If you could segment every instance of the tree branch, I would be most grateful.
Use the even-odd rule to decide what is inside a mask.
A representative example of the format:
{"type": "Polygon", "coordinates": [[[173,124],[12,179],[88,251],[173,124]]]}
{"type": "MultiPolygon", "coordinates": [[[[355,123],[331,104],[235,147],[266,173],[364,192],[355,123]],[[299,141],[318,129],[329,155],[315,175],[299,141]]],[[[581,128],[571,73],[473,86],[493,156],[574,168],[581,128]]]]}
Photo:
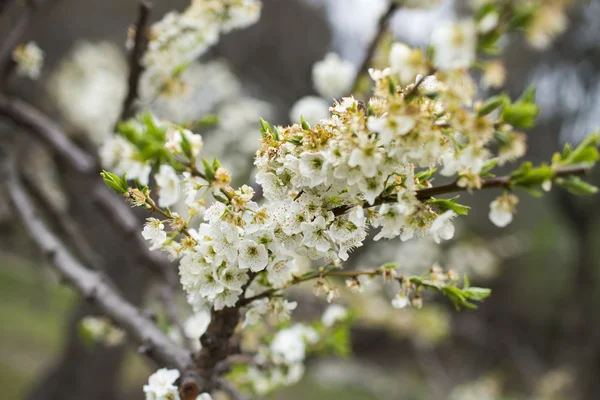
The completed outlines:
{"type": "Polygon", "coordinates": [[[379,43],[386,29],[391,18],[399,7],[395,0],[390,0],[390,3],[387,9],[381,16],[379,19],[376,32],[368,46],[355,78],[352,91],[355,92],[358,88],[361,77],[366,74],[369,68],[373,57],[379,43]]]}
{"type": "Polygon", "coordinates": [[[22,219],[31,237],[44,253],[52,262],[57,272],[86,298],[92,301],[108,316],[123,329],[127,332],[128,336],[148,350],[148,356],[154,360],[158,365],[174,367],[184,370],[190,365],[191,358],[189,353],[169,340],[160,329],[120,295],[101,272],[87,269],[65,249],[63,245],[47,227],[40,217],[31,199],[20,182],[13,164],[9,164],[8,169],[8,188],[13,205],[22,219]]]}
{"type": "Polygon", "coordinates": [[[71,165],[74,169],[83,174],[88,174],[96,172],[96,163],[94,158],[69,140],[58,125],[54,121],[32,106],[18,99],[8,97],[0,94],[0,115],[4,115],[11,119],[16,123],[31,130],[34,133],[47,145],[51,148],[63,159],[71,165]]]}
{"type": "MultiPolygon", "coordinates": [[[[417,199],[421,201],[425,201],[430,199],[435,196],[465,191],[470,189],[458,185],[458,181],[446,184],[418,190],[416,192],[417,199]]],[[[512,185],[510,176],[497,177],[484,179],[481,180],[481,188],[471,190],[480,190],[492,188],[500,188],[511,189],[512,185]]],[[[573,167],[567,167],[559,169],[555,172],[554,178],[569,176],[579,176],[587,174],[590,170],[590,167],[575,166],[573,167]]],[[[388,203],[393,203],[397,201],[396,196],[392,195],[391,196],[377,197],[372,205],[364,202],[363,207],[373,207],[388,203]]],[[[352,206],[342,206],[332,209],[335,215],[340,215],[345,214],[352,206]]]]}
{"type": "Polygon", "coordinates": [[[70,141],[60,128],[54,121],[34,107],[18,99],[10,98],[0,94],[0,115],[5,115],[19,125],[28,129],[53,150],[62,159],[78,172],[95,180],[90,194],[96,206],[103,212],[124,235],[129,244],[134,246],[142,262],[146,264],[154,271],[162,275],[171,283],[172,275],[167,272],[173,267],[163,255],[149,251],[146,243],[139,233],[140,229],[140,224],[138,219],[127,204],[112,193],[103,183],[99,177],[95,158],[70,141]]]}
{"type": "Polygon", "coordinates": [[[49,215],[54,224],[58,227],[67,238],[72,245],[78,257],[95,270],[102,270],[102,259],[98,253],[92,248],[81,231],[79,226],[73,218],[66,212],[55,205],[43,194],[38,185],[25,173],[22,178],[24,185],[26,189],[42,207],[42,209],[46,215],[49,215]]]}
{"type": "Polygon", "coordinates": [[[148,46],[149,36],[149,19],[152,7],[152,0],[141,0],[139,6],[138,17],[135,27],[134,45],[129,56],[129,66],[128,91],[123,103],[122,108],[118,122],[132,117],[135,113],[135,102],[139,95],[139,86],[141,76],[145,68],[142,62],[143,58],[148,46]]]}

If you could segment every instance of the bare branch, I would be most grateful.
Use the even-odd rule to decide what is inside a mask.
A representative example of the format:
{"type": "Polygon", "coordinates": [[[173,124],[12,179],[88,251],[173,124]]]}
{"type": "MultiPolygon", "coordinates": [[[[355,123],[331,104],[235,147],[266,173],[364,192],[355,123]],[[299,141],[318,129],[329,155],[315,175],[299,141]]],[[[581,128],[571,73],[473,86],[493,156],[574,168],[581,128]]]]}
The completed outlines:
{"type": "Polygon", "coordinates": [[[39,137],[43,142],[54,150],[59,156],[70,164],[77,171],[84,174],[96,172],[96,163],[94,158],[69,140],[58,125],[54,121],[32,106],[18,99],[0,95],[0,115],[5,115],[11,119],[16,123],[29,129],[39,137]]]}
{"type": "Polygon", "coordinates": [[[17,124],[27,128],[47,145],[54,150],[59,157],[64,160],[74,169],[83,175],[88,175],[95,180],[91,194],[96,205],[114,224],[117,228],[123,232],[127,241],[138,253],[140,260],[154,271],[164,276],[171,283],[174,276],[166,271],[173,267],[163,255],[149,251],[146,243],[139,233],[140,225],[139,220],[125,202],[120,199],[106,187],[97,175],[98,171],[95,158],[70,141],[58,125],[50,118],[32,106],[18,99],[10,98],[0,94],[0,115],[4,115],[11,119],[17,124]]]}
{"type": "Polygon", "coordinates": [[[101,272],[88,269],[68,252],[63,245],[47,227],[40,217],[30,197],[20,182],[13,165],[8,165],[8,187],[11,199],[15,208],[20,215],[30,235],[43,252],[52,262],[57,272],[86,298],[94,302],[109,317],[117,324],[126,331],[129,337],[142,346],[147,349],[147,353],[158,365],[178,368],[182,370],[190,365],[191,358],[189,353],[169,340],[160,329],[140,312],[140,310],[124,299],[101,272]]]}
{"type": "Polygon", "coordinates": [[[149,31],[148,27],[149,19],[152,7],[152,0],[141,0],[139,5],[138,18],[135,27],[134,45],[129,57],[129,66],[128,91],[123,103],[119,121],[132,117],[135,113],[135,102],[138,97],[140,79],[144,69],[142,61],[147,49],[149,38],[149,31]]]}
{"type": "Polygon", "coordinates": [[[399,7],[395,0],[390,0],[390,3],[387,9],[381,16],[378,22],[377,30],[368,46],[355,78],[352,91],[356,91],[362,76],[366,74],[371,64],[372,59],[379,43],[388,26],[390,20],[399,7]]]}
{"type": "Polygon", "coordinates": [[[43,194],[38,185],[34,183],[30,176],[23,174],[23,182],[27,190],[41,206],[46,215],[50,216],[52,220],[59,228],[73,246],[78,257],[96,270],[102,270],[101,258],[99,254],[92,248],[85,238],[75,220],[66,212],[55,205],[43,194]]]}

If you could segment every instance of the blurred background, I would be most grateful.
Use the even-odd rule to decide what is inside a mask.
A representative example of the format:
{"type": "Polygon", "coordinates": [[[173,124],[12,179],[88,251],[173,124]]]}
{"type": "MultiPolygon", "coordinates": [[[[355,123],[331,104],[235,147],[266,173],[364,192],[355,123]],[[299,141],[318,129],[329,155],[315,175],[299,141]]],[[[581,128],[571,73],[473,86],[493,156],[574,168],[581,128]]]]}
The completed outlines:
{"type": "MultiPolygon", "coordinates": [[[[431,297],[421,311],[391,309],[384,297],[364,296],[347,305],[359,310],[357,328],[352,331],[352,352],[349,356],[310,359],[305,380],[268,398],[277,399],[565,399],[600,399],[600,287],[599,283],[600,205],[598,196],[579,199],[555,189],[541,200],[522,195],[516,220],[506,229],[496,228],[487,218],[489,203],[498,193],[463,194],[461,201],[473,207],[469,217],[461,219],[457,234],[451,242],[435,247],[425,240],[373,242],[357,250],[349,260],[353,266],[368,267],[394,260],[408,273],[421,273],[435,262],[468,274],[475,285],[492,287],[492,296],[476,311],[455,312],[443,298],[431,297]]],[[[291,106],[301,97],[314,94],[310,76],[312,65],[331,50],[358,65],[387,4],[386,0],[265,0],[260,23],[225,36],[216,47],[184,73],[189,95],[149,102],[154,113],[183,121],[214,114],[221,118],[217,125],[203,131],[205,154],[215,154],[241,183],[252,177],[252,157],[259,138],[258,118],[287,125],[291,106]]],[[[0,385],[3,399],[142,399],[141,387],[154,368],[131,346],[87,348],[78,337],[78,322],[94,310],[65,285],[61,286],[12,210],[0,180],[0,385]]],[[[137,12],[136,0],[54,0],[36,15],[27,36],[45,51],[46,59],[41,79],[32,81],[11,77],[4,90],[26,99],[56,119],[76,142],[92,150],[105,139],[118,114],[126,88],[127,69],[125,35],[137,12]]],[[[538,126],[528,133],[529,159],[537,163],[548,159],[565,141],[577,142],[600,125],[600,0],[579,1],[569,12],[569,29],[545,51],[535,51],[517,36],[506,41],[504,57],[508,72],[506,90],[516,98],[528,84],[536,84],[541,114],[538,126]]],[[[41,144],[6,120],[0,117],[0,142],[20,143],[27,177],[55,209],[73,216],[91,248],[86,258],[108,272],[131,301],[152,308],[157,292],[154,280],[122,244],[122,239],[86,198],[86,183],[41,144]]],[[[393,38],[417,47],[426,45],[432,28],[442,20],[454,18],[458,5],[447,0],[427,11],[400,9],[391,22],[393,38]]],[[[185,8],[187,0],[154,1],[153,20],[159,19],[168,10],[185,8]]],[[[21,10],[12,6],[0,18],[0,38],[5,37],[21,10]]],[[[299,314],[315,312],[324,306],[316,300],[308,301],[299,314]]],[[[596,170],[589,180],[600,185],[600,173],[596,170]]]]}

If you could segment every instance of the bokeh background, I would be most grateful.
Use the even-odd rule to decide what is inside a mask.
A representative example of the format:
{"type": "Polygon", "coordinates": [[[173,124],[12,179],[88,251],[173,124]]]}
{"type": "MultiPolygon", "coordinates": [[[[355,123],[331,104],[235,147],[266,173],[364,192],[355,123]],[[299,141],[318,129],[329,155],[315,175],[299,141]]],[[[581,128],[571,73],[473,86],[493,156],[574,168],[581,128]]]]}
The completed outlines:
{"type": "MultiPolygon", "coordinates": [[[[461,219],[455,239],[438,248],[425,241],[375,243],[361,248],[350,258],[353,266],[374,266],[394,259],[409,273],[425,270],[435,262],[468,273],[475,285],[492,287],[492,296],[476,311],[456,312],[441,297],[428,298],[422,311],[392,310],[387,302],[374,296],[348,305],[359,310],[359,323],[352,333],[352,353],[346,357],[311,358],[306,377],[300,384],[272,395],[272,399],[593,399],[600,398],[600,374],[599,197],[577,198],[556,190],[539,200],[522,195],[516,220],[507,229],[498,229],[487,220],[488,204],[498,193],[463,195],[463,202],[473,207],[469,217],[461,219]]],[[[261,21],[255,26],[226,35],[218,45],[185,73],[193,94],[177,101],[152,102],[155,113],[198,119],[211,112],[220,116],[220,124],[203,132],[206,154],[215,154],[243,181],[252,175],[252,155],[258,140],[257,118],[264,117],[276,123],[289,123],[289,110],[297,99],[314,93],[310,77],[312,64],[332,50],[358,65],[387,2],[383,0],[265,0],[261,21]]],[[[78,338],[77,323],[94,310],[58,281],[16,218],[0,181],[0,397],[4,399],[140,399],[142,386],[153,367],[130,346],[86,348],[78,338]]],[[[13,78],[4,90],[31,101],[58,120],[76,142],[93,150],[117,116],[126,84],[125,32],[136,16],[136,0],[56,0],[35,16],[28,34],[47,53],[42,78],[35,82],[13,78]]],[[[528,84],[536,84],[538,102],[542,109],[538,126],[528,134],[528,160],[545,161],[566,141],[577,142],[600,125],[600,0],[581,1],[569,11],[569,29],[546,51],[533,50],[518,36],[506,40],[504,57],[508,70],[505,90],[517,97],[528,84]]],[[[122,239],[86,200],[85,183],[39,143],[5,120],[0,118],[0,142],[25,143],[24,158],[28,176],[57,209],[75,216],[92,248],[88,259],[104,267],[131,300],[152,309],[157,290],[151,276],[122,246],[122,239]]],[[[399,10],[392,21],[393,38],[419,47],[426,44],[432,28],[442,20],[453,18],[458,9],[454,1],[442,1],[440,6],[426,11],[399,10]]],[[[153,19],[186,6],[186,0],[154,1],[153,19]]],[[[0,19],[0,39],[10,29],[21,9],[12,6],[0,19]]],[[[317,313],[324,305],[301,292],[294,295],[307,297],[300,314],[317,313]]],[[[599,185],[598,170],[589,179],[599,185]]]]}

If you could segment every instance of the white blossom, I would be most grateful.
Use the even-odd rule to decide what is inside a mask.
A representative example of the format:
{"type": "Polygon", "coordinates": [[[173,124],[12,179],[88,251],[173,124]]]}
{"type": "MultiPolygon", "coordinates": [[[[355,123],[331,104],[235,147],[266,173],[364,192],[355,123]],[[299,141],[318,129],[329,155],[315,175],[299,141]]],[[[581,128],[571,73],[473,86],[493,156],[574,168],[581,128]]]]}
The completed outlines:
{"type": "Polygon", "coordinates": [[[313,343],[318,339],[318,335],[314,329],[301,324],[296,324],[293,327],[281,330],[278,332],[271,343],[270,348],[273,353],[281,357],[284,363],[291,364],[299,362],[304,360],[306,353],[306,343],[313,343]]]}
{"type": "Polygon", "coordinates": [[[159,189],[159,196],[158,205],[161,207],[168,207],[173,205],[180,199],[180,181],[175,170],[170,165],[161,165],[159,171],[155,176],[155,179],[159,189]]]}
{"type": "Polygon", "coordinates": [[[436,218],[431,225],[429,230],[432,235],[435,242],[439,243],[443,240],[448,240],[453,237],[455,232],[455,228],[451,221],[458,215],[454,211],[448,210],[443,213],[436,218]]]}
{"type": "Polygon", "coordinates": [[[316,124],[330,116],[329,107],[329,103],[320,97],[314,96],[306,96],[295,102],[290,111],[289,117],[292,122],[299,122],[302,116],[310,125],[316,124]]]}
{"type": "Polygon", "coordinates": [[[16,63],[17,69],[17,74],[33,79],[38,79],[40,76],[41,70],[44,60],[44,53],[35,42],[28,42],[28,43],[17,46],[13,52],[12,57],[13,61],[16,63]]]}
{"type": "Polygon", "coordinates": [[[318,93],[325,98],[330,99],[350,94],[356,73],[356,68],[351,62],[341,59],[336,53],[328,53],[324,59],[314,64],[312,71],[312,77],[314,86],[318,93]]]}
{"type": "Polygon", "coordinates": [[[257,272],[265,269],[268,263],[268,253],[264,245],[259,244],[252,240],[244,240],[241,244],[239,251],[239,267],[242,269],[249,269],[252,271],[257,272]]]}
{"type": "Polygon", "coordinates": [[[167,240],[167,235],[164,229],[164,225],[160,220],[151,217],[146,220],[147,221],[142,232],[142,236],[143,236],[145,240],[149,241],[151,245],[150,249],[153,250],[160,248],[167,240]]]}
{"type": "Polygon", "coordinates": [[[171,370],[164,368],[158,370],[149,377],[148,384],[143,386],[143,390],[146,396],[146,400],[168,400],[179,399],[179,394],[177,386],[174,385],[175,381],[179,378],[180,374],[178,370],[173,369],[171,370]]]}
{"type": "Polygon", "coordinates": [[[322,316],[321,320],[324,325],[328,327],[333,326],[337,322],[343,320],[347,317],[348,313],[346,308],[338,304],[332,304],[327,307],[322,316]]]}
{"type": "Polygon", "coordinates": [[[443,70],[447,70],[470,67],[475,60],[476,52],[477,35],[475,23],[469,19],[465,19],[457,22],[446,22],[437,27],[432,33],[431,44],[435,49],[434,56],[434,62],[437,67],[443,70]]]}
{"type": "Polygon", "coordinates": [[[511,223],[513,219],[513,215],[518,201],[517,197],[509,194],[500,196],[490,203],[490,207],[489,218],[496,226],[500,227],[504,227],[511,223]]]}

